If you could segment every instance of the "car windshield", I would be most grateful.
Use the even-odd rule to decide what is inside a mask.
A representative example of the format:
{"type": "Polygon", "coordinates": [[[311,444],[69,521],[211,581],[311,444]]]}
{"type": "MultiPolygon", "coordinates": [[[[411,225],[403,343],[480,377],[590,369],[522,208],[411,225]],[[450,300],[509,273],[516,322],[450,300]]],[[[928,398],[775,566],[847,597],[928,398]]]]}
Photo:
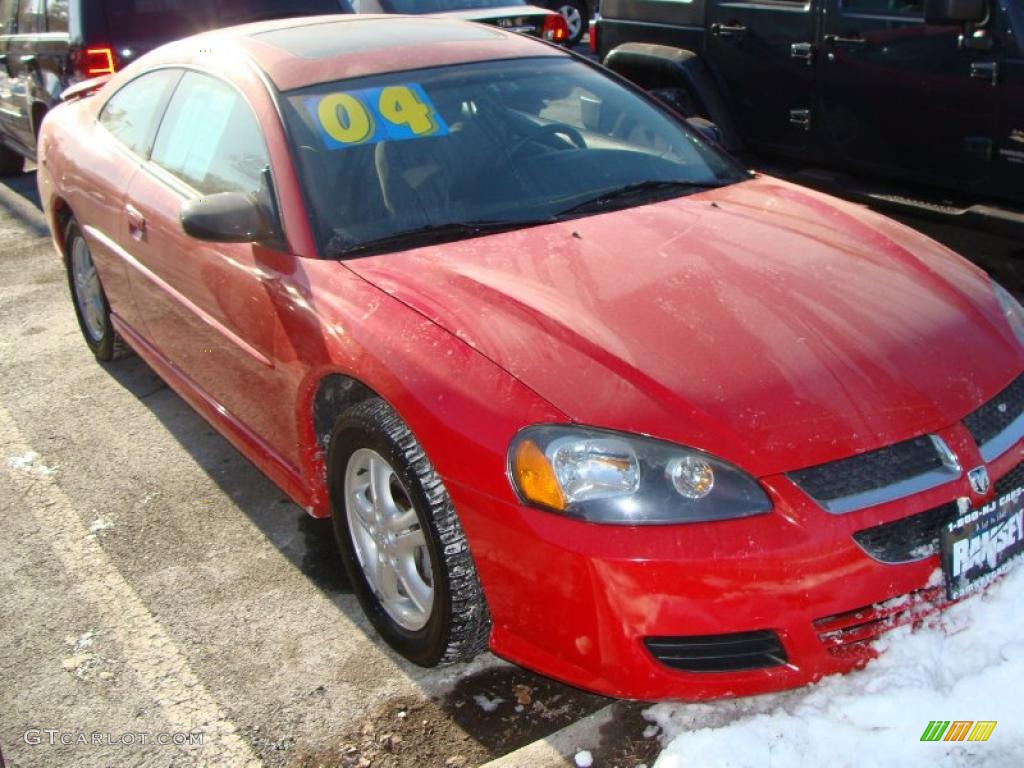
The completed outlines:
{"type": "Polygon", "coordinates": [[[406,71],[318,85],[286,93],[286,120],[323,255],[334,257],[379,252],[596,213],[659,200],[741,180],[747,176],[730,158],[707,144],[681,120],[584,63],[565,57],[540,57],[406,71]]]}
{"type": "Polygon", "coordinates": [[[382,0],[382,6],[393,13],[407,14],[434,13],[480,8],[484,9],[506,7],[526,4],[526,0],[382,0]]]}

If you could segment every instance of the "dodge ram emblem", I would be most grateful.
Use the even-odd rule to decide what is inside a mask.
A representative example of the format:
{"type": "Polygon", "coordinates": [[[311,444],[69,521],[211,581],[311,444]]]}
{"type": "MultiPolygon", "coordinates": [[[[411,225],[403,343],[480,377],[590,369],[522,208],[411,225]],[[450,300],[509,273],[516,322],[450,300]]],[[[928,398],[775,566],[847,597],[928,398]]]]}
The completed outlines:
{"type": "Polygon", "coordinates": [[[984,496],[988,493],[991,484],[988,472],[986,466],[981,466],[969,471],[968,475],[969,481],[972,489],[978,496],[984,496]]]}

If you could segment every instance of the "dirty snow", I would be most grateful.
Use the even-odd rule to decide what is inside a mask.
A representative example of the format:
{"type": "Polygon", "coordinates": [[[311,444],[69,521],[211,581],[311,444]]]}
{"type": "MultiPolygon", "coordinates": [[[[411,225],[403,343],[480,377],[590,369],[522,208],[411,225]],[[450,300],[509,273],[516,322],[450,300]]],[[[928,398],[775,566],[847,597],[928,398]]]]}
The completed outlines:
{"type": "Polygon", "coordinates": [[[577,767],[580,768],[590,768],[593,764],[593,758],[591,752],[585,750],[576,753],[574,760],[577,767]]]}
{"type": "Polygon", "coordinates": [[[483,694],[476,694],[473,699],[481,709],[488,713],[494,712],[505,700],[499,697],[489,698],[483,694]]]}
{"type": "Polygon", "coordinates": [[[23,454],[16,456],[8,457],[7,462],[10,467],[17,470],[34,474],[38,476],[48,476],[53,474],[55,470],[39,462],[40,456],[35,451],[29,450],[23,454]]]}
{"type": "Polygon", "coordinates": [[[114,527],[114,523],[110,520],[103,517],[99,517],[92,522],[89,527],[89,533],[90,537],[94,538],[99,534],[114,527]]]}
{"type": "Polygon", "coordinates": [[[646,711],[644,716],[662,728],[665,747],[654,768],[740,768],[791,767],[922,768],[936,766],[999,768],[1024,765],[1024,567],[1017,565],[983,594],[970,597],[916,631],[906,627],[891,632],[876,643],[882,654],[864,670],[823,680],[814,686],[779,694],[703,704],[660,704],[646,711]],[[993,720],[998,722],[988,742],[921,742],[921,737],[930,720],[993,720]]]}

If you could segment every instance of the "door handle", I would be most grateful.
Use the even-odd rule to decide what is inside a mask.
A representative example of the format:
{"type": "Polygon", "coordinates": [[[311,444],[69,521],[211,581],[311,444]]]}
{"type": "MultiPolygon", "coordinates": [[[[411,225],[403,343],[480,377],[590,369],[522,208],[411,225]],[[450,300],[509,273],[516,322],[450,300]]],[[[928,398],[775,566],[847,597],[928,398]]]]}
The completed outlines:
{"type": "Polygon", "coordinates": [[[844,37],[834,34],[824,35],[824,41],[829,45],[835,47],[861,47],[866,45],[868,41],[861,37],[844,37]]]}
{"type": "Polygon", "coordinates": [[[730,24],[714,23],[711,27],[711,35],[718,37],[733,37],[741,40],[746,34],[749,28],[741,24],[730,24]]]}
{"type": "Polygon", "coordinates": [[[795,43],[791,45],[791,58],[805,61],[808,66],[813,66],[814,48],[811,43],[795,43]]]}
{"type": "Polygon", "coordinates": [[[128,221],[129,228],[129,232],[134,239],[139,240],[143,239],[146,231],[146,219],[133,205],[128,204],[125,209],[125,214],[128,221]]]}
{"type": "Polygon", "coordinates": [[[999,65],[995,62],[972,62],[970,70],[970,78],[977,79],[988,80],[993,86],[997,86],[999,81],[999,65]]]}

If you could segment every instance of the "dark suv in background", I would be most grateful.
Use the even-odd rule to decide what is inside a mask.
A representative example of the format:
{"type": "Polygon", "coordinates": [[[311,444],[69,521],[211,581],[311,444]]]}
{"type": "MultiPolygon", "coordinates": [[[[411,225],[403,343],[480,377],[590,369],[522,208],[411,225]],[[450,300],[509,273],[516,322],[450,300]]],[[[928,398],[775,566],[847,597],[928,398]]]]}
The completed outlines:
{"type": "Polygon", "coordinates": [[[351,12],[348,0],[127,0],[0,0],[0,174],[18,173],[22,168],[24,158],[34,159],[37,131],[46,112],[59,101],[60,95],[73,82],[114,72],[152,48],[203,30],[278,17],[351,12]]]}
{"type": "Polygon", "coordinates": [[[759,168],[763,157],[790,161],[800,173],[795,179],[891,209],[972,226],[1024,240],[1024,3],[1020,0],[691,0],[685,3],[644,0],[603,0],[593,42],[604,64],[660,97],[685,115],[707,117],[718,125],[723,144],[734,152],[752,151],[759,168]]]}

